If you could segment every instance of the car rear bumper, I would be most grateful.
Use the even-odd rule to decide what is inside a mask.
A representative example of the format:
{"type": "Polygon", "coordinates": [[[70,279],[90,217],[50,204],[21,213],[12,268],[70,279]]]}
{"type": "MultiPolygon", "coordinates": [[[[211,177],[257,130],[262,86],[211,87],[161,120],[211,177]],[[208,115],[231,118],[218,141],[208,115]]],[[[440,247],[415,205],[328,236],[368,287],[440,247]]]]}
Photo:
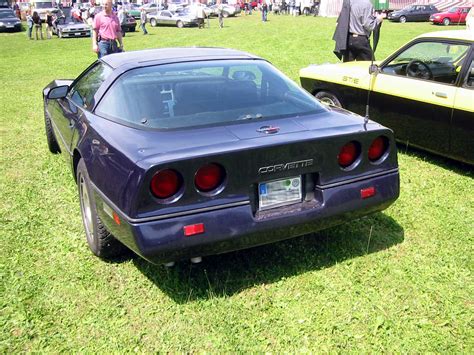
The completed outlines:
{"type": "Polygon", "coordinates": [[[110,209],[110,202],[106,202],[101,194],[96,190],[97,208],[99,215],[109,231],[136,253],[153,263],[161,263],[201,256],[223,253],[278,241],[306,234],[346,222],[384,209],[391,205],[399,196],[399,174],[398,170],[388,173],[345,184],[327,187],[315,187],[314,196],[301,203],[273,209],[260,213],[255,213],[250,202],[230,207],[179,216],[177,217],[139,222],[128,219],[118,211],[110,209]],[[203,223],[205,232],[191,236],[184,236],[184,226],[203,223]],[[375,188],[375,195],[368,198],[361,198],[361,189],[375,188]],[[114,219],[112,211],[116,213],[120,221],[119,225],[114,219]]]}

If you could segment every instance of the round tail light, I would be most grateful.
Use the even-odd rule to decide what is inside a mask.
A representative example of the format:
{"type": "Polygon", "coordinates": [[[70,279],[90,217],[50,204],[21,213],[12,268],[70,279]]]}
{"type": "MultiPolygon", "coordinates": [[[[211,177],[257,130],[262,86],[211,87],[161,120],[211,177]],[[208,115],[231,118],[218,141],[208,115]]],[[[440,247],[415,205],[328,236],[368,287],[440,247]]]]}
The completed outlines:
{"type": "Polygon", "coordinates": [[[182,180],[180,175],[175,170],[169,169],[158,171],[154,176],[151,181],[150,187],[152,192],[154,196],[161,199],[165,199],[170,197],[174,195],[178,192],[182,185],[182,180]]]}
{"type": "Polygon", "coordinates": [[[203,166],[197,170],[194,181],[195,185],[199,191],[204,192],[208,192],[214,190],[221,185],[224,180],[225,176],[225,170],[221,166],[217,164],[212,163],[203,166]]]}
{"type": "Polygon", "coordinates": [[[380,136],[373,140],[373,141],[369,148],[368,153],[368,157],[371,162],[374,162],[378,160],[384,155],[387,150],[388,146],[388,141],[386,137],[380,136]]]}
{"type": "Polygon", "coordinates": [[[338,158],[338,162],[340,166],[344,168],[348,167],[354,163],[360,154],[360,148],[358,143],[356,142],[349,142],[342,147],[337,158],[338,158]]]}

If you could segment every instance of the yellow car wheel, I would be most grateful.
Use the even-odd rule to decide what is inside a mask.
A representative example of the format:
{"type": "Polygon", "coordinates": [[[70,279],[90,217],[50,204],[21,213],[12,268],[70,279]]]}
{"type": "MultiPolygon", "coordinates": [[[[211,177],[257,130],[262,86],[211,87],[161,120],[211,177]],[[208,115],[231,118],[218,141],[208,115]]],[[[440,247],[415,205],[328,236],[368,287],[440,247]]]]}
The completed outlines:
{"type": "Polygon", "coordinates": [[[320,91],[315,94],[315,97],[323,103],[331,106],[342,107],[343,107],[339,98],[334,94],[330,92],[326,91],[320,91]]]}

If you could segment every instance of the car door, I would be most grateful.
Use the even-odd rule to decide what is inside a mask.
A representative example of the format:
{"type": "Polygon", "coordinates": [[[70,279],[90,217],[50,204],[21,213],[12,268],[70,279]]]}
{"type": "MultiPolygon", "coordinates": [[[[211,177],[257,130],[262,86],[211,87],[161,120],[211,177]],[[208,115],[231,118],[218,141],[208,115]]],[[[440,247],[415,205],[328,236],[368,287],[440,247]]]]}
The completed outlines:
{"type": "Polygon", "coordinates": [[[61,143],[61,147],[66,149],[71,155],[71,145],[80,120],[85,110],[89,110],[93,108],[95,98],[94,97],[101,84],[112,71],[110,67],[101,62],[96,62],[77,78],[70,86],[67,96],[61,99],[52,100],[50,112],[51,118],[59,132],[61,143]]]}
{"type": "Polygon", "coordinates": [[[450,153],[454,158],[474,164],[474,54],[473,54],[467,66],[467,70],[463,73],[464,76],[460,83],[460,85],[456,90],[451,128],[450,137],[450,153]]]}
{"type": "Polygon", "coordinates": [[[411,145],[417,146],[443,154],[449,154],[449,137],[452,110],[456,91],[456,81],[459,73],[460,63],[466,56],[470,46],[453,41],[434,39],[420,39],[408,45],[382,63],[380,70],[373,83],[373,90],[370,101],[371,111],[371,118],[393,129],[397,139],[411,145]]]}

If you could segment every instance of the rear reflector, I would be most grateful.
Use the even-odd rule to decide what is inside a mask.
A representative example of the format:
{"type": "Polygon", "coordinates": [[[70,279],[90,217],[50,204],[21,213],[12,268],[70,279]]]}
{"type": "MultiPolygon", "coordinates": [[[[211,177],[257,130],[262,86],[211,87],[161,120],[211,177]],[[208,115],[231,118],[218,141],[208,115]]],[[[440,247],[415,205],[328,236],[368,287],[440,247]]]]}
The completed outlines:
{"type": "Polygon", "coordinates": [[[205,229],[204,228],[204,224],[202,223],[197,223],[199,224],[188,225],[183,227],[185,237],[186,236],[192,236],[198,234],[204,233],[205,229]]]}
{"type": "Polygon", "coordinates": [[[364,199],[374,196],[376,191],[375,192],[375,187],[367,187],[369,188],[362,189],[360,190],[361,198],[364,199]]]}
{"type": "Polygon", "coordinates": [[[120,219],[117,213],[115,212],[113,212],[113,218],[117,225],[120,225],[121,223],[120,219]]]}

